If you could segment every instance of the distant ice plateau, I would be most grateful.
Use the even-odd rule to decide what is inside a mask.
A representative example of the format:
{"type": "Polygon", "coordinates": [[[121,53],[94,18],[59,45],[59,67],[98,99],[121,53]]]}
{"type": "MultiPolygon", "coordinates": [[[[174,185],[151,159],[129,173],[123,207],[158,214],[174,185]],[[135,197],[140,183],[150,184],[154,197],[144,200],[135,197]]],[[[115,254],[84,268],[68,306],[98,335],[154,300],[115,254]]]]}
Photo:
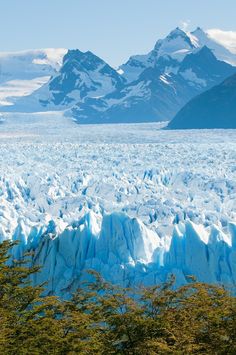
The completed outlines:
{"type": "Polygon", "coordinates": [[[86,269],[96,269],[107,279],[122,285],[152,285],[164,280],[174,272],[178,286],[188,281],[188,275],[194,275],[201,281],[223,284],[227,287],[236,288],[236,130],[160,131],[161,124],[79,125],[57,112],[38,114],[4,114],[0,126],[0,239],[20,240],[20,244],[14,248],[13,255],[18,258],[26,251],[34,251],[31,263],[42,265],[42,271],[34,277],[34,283],[48,281],[46,293],[69,296],[86,276],[86,269]]]}

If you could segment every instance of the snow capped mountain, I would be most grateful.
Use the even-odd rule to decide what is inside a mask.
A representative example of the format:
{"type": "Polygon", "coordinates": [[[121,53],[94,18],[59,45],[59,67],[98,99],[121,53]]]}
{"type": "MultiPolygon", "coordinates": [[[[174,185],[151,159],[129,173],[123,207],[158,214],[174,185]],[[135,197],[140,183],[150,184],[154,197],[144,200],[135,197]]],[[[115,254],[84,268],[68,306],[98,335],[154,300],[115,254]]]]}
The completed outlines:
{"type": "Polygon", "coordinates": [[[235,52],[231,51],[224,46],[224,45],[219,43],[216,38],[215,38],[211,35],[211,31],[208,31],[204,32],[199,26],[196,30],[191,33],[191,35],[197,42],[200,47],[202,46],[206,46],[213,51],[214,54],[219,60],[224,61],[234,66],[236,66],[236,57],[235,52]]]}
{"type": "Polygon", "coordinates": [[[145,69],[156,66],[157,62],[161,57],[169,60],[169,64],[166,65],[164,71],[168,73],[171,72],[175,72],[176,68],[186,55],[193,52],[194,48],[198,48],[198,44],[194,42],[196,39],[189,35],[181,29],[175,28],[164,40],[158,40],[154,48],[151,52],[146,55],[141,55],[133,56],[124,64],[119,68],[124,76],[128,82],[131,82],[137,80],[139,76],[145,69]]]}
{"type": "Polygon", "coordinates": [[[0,63],[1,71],[0,82],[5,82],[11,79],[20,79],[24,80],[47,75],[51,75],[53,73],[61,67],[63,58],[67,51],[66,49],[43,49],[41,50],[36,50],[17,52],[4,53],[0,53],[0,63]]]}
{"type": "Polygon", "coordinates": [[[124,80],[117,72],[101,59],[89,51],[84,53],[79,50],[69,50],[63,59],[62,65],[59,71],[53,75],[48,82],[31,95],[20,100],[16,104],[17,110],[22,112],[26,111],[29,112],[53,110],[63,110],[67,109],[77,102],[82,102],[89,97],[101,97],[123,86],[124,80]]]}
{"type": "Polygon", "coordinates": [[[218,86],[216,86],[200,95],[196,97],[185,105],[170,123],[168,127],[172,129],[188,129],[209,128],[236,128],[236,75],[233,75],[218,86]]]}
{"type": "Polygon", "coordinates": [[[69,50],[63,60],[63,64],[59,72],[56,76],[52,77],[48,85],[48,89],[50,93],[51,97],[46,101],[41,100],[45,106],[52,104],[57,106],[59,105],[67,108],[69,106],[79,101],[83,102],[86,97],[101,97],[119,88],[122,84],[123,80],[117,72],[101,59],[89,51],[84,53],[78,50],[69,50]]]}
{"type": "MultiPolygon", "coordinates": [[[[15,105],[2,107],[1,111],[30,112],[53,111],[64,111],[66,115],[71,116],[80,123],[127,122],[170,121],[182,107],[195,96],[218,84],[236,71],[236,55],[210,37],[208,33],[199,28],[190,33],[177,28],[168,34],[166,38],[158,40],[153,50],[146,55],[140,55],[131,57],[128,62],[116,70],[111,67],[101,59],[89,51],[84,53],[79,50],[69,50],[62,60],[62,65],[56,66],[59,71],[51,73],[51,78],[45,77],[46,84],[41,78],[39,83],[34,81],[36,90],[31,94],[19,99],[10,99],[15,105]],[[37,85],[41,87],[37,90],[37,85]]],[[[47,59],[37,59],[36,63],[47,67],[50,58],[49,53],[47,59]]],[[[54,53],[54,61],[58,54],[54,53]]]]}
{"type": "Polygon", "coordinates": [[[29,95],[48,81],[51,76],[60,68],[63,58],[67,51],[66,49],[43,49],[41,50],[36,50],[8,53],[0,53],[0,106],[11,105],[14,103],[14,98],[29,95]]]}
{"type": "Polygon", "coordinates": [[[228,63],[230,58],[231,64],[236,59],[236,55],[231,53],[226,49],[212,40],[199,28],[190,34],[178,28],[173,31],[164,39],[157,42],[154,48],[149,54],[141,56],[133,56],[127,63],[120,67],[119,71],[126,80],[126,82],[122,88],[113,92],[105,97],[85,100],[83,103],[78,102],[71,110],[72,115],[81,123],[118,122],[136,122],[159,121],[171,120],[175,115],[190,99],[217,84],[235,72],[236,68],[228,63]]]}
{"type": "Polygon", "coordinates": [[[217,60],[211,50],[204,46],[185,56],[184,59],[176,64],[176,60],[169,57],[161,57],[156,61],[155,66],[145,69],[136,81],[126,84],[121,90],[117,90],[103,98],[85,100],[82,105],[79,101],[71,110],[72,114],[80,123],[119,122],[133,122],[164,121],[171,120],[178,111],[183,106],[192,98],[198,94],[219,83],[227,77],[236,72],[236,68],[222,61],[217,60]],[[166,72],[166,68],[172,68],[172,71],[166,72]],[[175,73],[173,71],[175,65],[175,73]]]}
{"type": "Polygon", "coordinates": [[[201,88],[213,86],[216,82],[220,82],[221,78],[227,77],[232,73],[236,71],[236,68],[231,66],[226,63],[222,61],[217,60],[214,54],[207,46],[203,46],[203,47],[194,53],[189,55],[185,57],[180,66],[178,73],[185,79],[194,86],[198,86],[201,88]]]}
{"type": "Polygon", "coordinates": [[[236,66],[236,57],[235,53],[232,53],[222,45],[218,43],[199,27],[194,32],[187,32],[177,27],[175,30],[171,31],[169,35],[164,39],[158,40],[153,50],[149,54],[133,56],[128,60],[128,62],[120,67],[123,76],[130,82],[138,79],[139,75],[147,68],[155,66],[160,57],[165,58],[171,58],[170,63],[166,65],[163,71],[167,73],[171,72],[175,73],[180,62],[188,55],[205,46],[212,50],[217,59],[224,61],[232,65],[236,66]]]}

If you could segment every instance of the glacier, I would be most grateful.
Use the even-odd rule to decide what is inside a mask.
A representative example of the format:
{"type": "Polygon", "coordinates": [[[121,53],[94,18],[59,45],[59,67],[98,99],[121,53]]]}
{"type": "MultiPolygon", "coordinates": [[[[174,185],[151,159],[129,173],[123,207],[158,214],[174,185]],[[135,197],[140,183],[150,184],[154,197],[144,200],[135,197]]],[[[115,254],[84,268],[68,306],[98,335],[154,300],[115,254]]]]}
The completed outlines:
{"type": "Polygon", "coordinates": [[[93,269],[101,273],[107,280],[125,286],[153,285],[166,280],[170,274],[176,275],[176,285],[186,284],[191,274],[201,281],[220,284],[232,289],[236,284],[236,210],[235,206],[236,190],[236,132],[232,130],[208,130],[170,131],[161,129],[165,124],[159,123],[104,125],[79,125],[70,118],[56,112],[31,114],[4,114],[0,129],[0,240],[10,239],[21,241],[12,250],[13,258],[20,258],[28,251],[32,252],[29,264],[42,266],[41,272],[31,277],[35,284],[47,281],[45,294],[56,294],[67,298],[88,276],[86,271],[93,269]]]}
{"type": "Polygon", "coordinates": [[[6,106],[8,107],[13,106],[18,99],[31,94],[49,81],[50,77],[58,71],[62,65],[63,58],[68,50],[61,48],[56,49],[52,48],[47,48],[49,49],[32,50],[17,52],[0,52],[0,106],[6,106]]]}

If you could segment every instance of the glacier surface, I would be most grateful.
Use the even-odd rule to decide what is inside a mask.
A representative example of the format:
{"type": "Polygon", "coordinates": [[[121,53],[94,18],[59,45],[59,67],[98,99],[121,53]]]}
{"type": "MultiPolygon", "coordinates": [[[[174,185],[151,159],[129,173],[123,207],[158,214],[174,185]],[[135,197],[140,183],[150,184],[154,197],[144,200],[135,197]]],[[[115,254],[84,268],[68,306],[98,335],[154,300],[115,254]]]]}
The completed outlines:
{"type": "Polygon", "coordinates": [[[0,239],[20,240],[20,244],[13,248],[14,257],[19,258],[27,251],[33,251],[32,264],[42,265],[42,271],[33,277],[35,283],[47,281],[46,294],[57,294],[66,297],[78,287],[89,269],[96,269],[108,280],[124,285],[152,285],[164,280],[174,272],[178,286],[187,283],[189,275],[194,275],[201,281],[223,284],[227,287],[234,288],[236,284],[236,130],[173,131],[161,130],[161,124],[78,125],[72,120],[56,112],[38,114],[4,114],[0,128],[0,239]]]}
{"type": "Polygon", "coordinates": [[[67,50],[62,48],[57,49],[49,48],[48,49],[32,50],[17,52],[0,52],[0,106],[13,106],[17,99],[31,94],[49,81],[50,77],[58,71],[61,67],[64,55],[67,53],[67,50]]]}

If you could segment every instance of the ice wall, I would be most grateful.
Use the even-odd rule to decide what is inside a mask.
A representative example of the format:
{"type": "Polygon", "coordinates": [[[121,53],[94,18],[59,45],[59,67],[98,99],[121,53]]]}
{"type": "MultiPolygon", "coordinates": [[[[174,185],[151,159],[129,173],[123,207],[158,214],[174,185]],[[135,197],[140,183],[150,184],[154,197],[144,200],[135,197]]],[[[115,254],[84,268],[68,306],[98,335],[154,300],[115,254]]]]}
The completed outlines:
{"type": "Polygon", "coordinates": [[[188,282],[188,276],[193,275],[200,281],[222,284],[233,289],[236,285],[236,224],[230,222],[227,234],[214,225],[207,228],[197,225],[190,221],[182,222],[173,226],[173,232],[171,238],[162,238],[153,231],[149,229],[138,219],[129,217],[125,214],[120,213],[104,214],[104,217],[91,211],[78,221],[65,227],[62,231],[54,221],[50,221],[46,227],[34,227],[30,230],[24,227],[23,221],[19,220],[12,240],[20,240],[20,244],[13,248],[13,256],[19,258],[25,251],[33,251],[32,264],[42,266],[41,272],[33,276],[33,282],[36,284],[47,281],[46,294],[58,294],[66,297],[77,288],[86,277],[86,271],[92,269],[98,271],[106,279],[112,282],[127,286],[156,284],[167,279],[170,274],[175,274],[177,286],[188,282]]]}

